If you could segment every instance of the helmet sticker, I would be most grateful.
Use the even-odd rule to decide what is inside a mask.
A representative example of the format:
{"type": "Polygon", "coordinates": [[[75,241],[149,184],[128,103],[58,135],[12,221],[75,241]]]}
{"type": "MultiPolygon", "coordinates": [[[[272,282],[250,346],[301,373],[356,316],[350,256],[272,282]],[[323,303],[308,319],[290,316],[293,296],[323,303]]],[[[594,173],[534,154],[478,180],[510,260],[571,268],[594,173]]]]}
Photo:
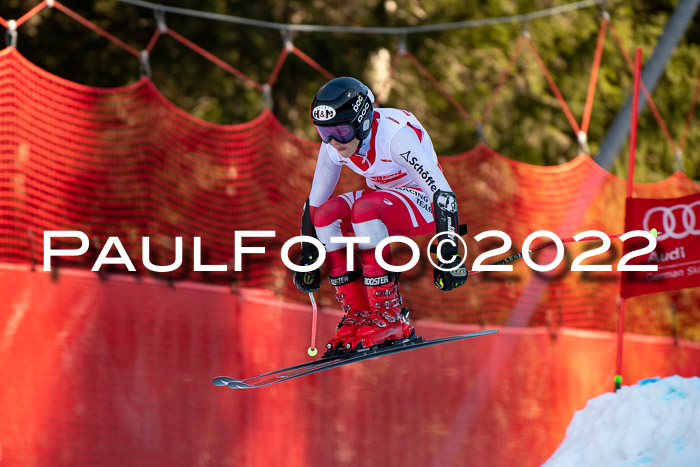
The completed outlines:
{"type": "Polygon", "coordinates": [[[355,112],[358,112],[363,101],[365,97],[362,95],[358,95],[357,98],[356,102],[354,103],[352,107],[355,112]]]}
{"type": "Polygon", "coordinates": [[[369,119],[367,119],[363,122],[363,126],[362,130],[364,131],[367,131],[369,129],[370,123],[369,119]]]}
{"type": "Polygon", "coordinates": [[[370,106],[370,103],[368,102],[366,103],[365,103],[363,108],[362,109],[358,114],[356,119],[358,122],[358,123],[362,121],[367,113],[370,106]]]}
{"type": "Polygon", "coordinates": [[[314,120],[324,121],[329,120],[335,117],[336,113],[335,109],[329,106],[325,105],[321,105],[316,107],[312,111],[312,116],[314,120]]]}

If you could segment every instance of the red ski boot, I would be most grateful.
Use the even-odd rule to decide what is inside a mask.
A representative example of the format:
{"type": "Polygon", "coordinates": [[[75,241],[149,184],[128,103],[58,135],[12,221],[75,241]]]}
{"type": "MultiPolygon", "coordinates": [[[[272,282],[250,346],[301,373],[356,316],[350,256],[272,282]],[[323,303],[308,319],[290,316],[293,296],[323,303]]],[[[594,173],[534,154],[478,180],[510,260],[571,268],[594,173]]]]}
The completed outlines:
{"type": "Polygon", "coordinates": [[[353,271],[343,275],[329,278],[330,283],[335,286],[337,299],[341,304],[345,314],[336,328],[336,333],[334,337],[330,339],[326,346],[329,352],[335,351],[338,346],[342,350],[346,340],[354,338],[356,332],[364,319],[370,315],[370,309],[362,279],[361,272],[357,272],[353,271]]]}
{"type": "Polygon", "coordinates": [[[362,348],[367,348],[390,341],[402,339],[410,337],[414,331],[413,327],[408,322],[408,311],[400,309],[402,300],[399,294],[398,273],[387,272],[387,274],[377,277],[363,277],[371,310],[371,314],[362,322],[353,339],[346,340],[345,344],[346,350],[350,351],[362,348]]]}

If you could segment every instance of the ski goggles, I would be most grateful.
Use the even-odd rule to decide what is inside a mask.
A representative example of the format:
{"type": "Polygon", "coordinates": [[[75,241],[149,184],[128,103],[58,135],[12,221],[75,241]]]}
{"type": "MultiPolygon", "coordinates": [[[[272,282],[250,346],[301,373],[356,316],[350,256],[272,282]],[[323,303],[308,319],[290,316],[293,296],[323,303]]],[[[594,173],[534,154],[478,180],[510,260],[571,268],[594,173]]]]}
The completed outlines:
{"type": "Polygon", "coordinates": [[[330,143],[330,140],[333,139],[342,144],[345,144],[350,142],[356,138],[356,130],[351,124],[340,124],[342,125],[330,126],[315,126],[321,138],[324,143],[330,143]]]}

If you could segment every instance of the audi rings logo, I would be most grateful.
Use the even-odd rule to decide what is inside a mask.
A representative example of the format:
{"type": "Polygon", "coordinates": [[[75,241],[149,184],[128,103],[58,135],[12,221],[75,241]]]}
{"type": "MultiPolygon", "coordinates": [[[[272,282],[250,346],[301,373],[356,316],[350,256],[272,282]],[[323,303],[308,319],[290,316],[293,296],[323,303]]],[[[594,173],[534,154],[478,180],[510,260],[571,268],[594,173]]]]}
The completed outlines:
{"type": "Polygon", "coordinates": [[[646,212],[643,222],[643,228],[648,231],[653,227],[661,226],[657,241],[662,241],[668,238],[678,239],[682,239],[690,235],[700,236],[700,225],[698,219],[700,216],[700,200],[689,204],[681,204],[670,207],[654,207],[646,212]]]}

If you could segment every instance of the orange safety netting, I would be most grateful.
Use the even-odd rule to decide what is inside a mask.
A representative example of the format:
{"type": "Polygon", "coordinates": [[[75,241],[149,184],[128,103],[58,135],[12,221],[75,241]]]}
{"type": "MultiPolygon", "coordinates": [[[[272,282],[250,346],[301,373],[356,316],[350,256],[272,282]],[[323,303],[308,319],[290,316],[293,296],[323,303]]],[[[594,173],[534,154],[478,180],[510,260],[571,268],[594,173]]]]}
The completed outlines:
{"type": "MultiPolygon", "coordinates": [[[[588,86],[582,121],[580,127],[526,28],[514,45],[508,66],[503,70],[499,83],[495,88],[478,121],[474,118],[406,48],[405,37],[400,40],[399,48],[392,61],[390,76],[394,75],[399,60],[406,56],[421,74],[434,86],[461,115],[475,127],[480,139],[483,139],[483,126],[489,115],[496,98],[508,79],[524,44],[527,43],[560,106],[576,135],[582,150],[588,152],[587,136],[607,30],[610,29],[621,53],[632,71],[633,66],[623,43],[612,24],[609,14],[605,10],[600,19],[600,26],[588,86]]],[[[334,77],[330,72],[294,45],[287,29],[283,29],[284,45],[265,84],[257,82],[243,72],[168,27],[165,22],[164,11],[157,9],[153,11],[158,26],[145,48],[140,52],[117,37],[57,1],[49,2],[44,0],[29,11],[16,21],[7,21],[0,16],[0,26],[8,28],[8,37],[10,45],[15,47],[18,27],[46,8],[54,7],[70,17],[139,59],[141,63],[141,73],[150,77],[149,56],[162,34],[166,34],[262,93],[264,100],[268,100],[271,88],[274,84],[283,65],[290,54],[295,55],[329,80],[334,77]]],[[[653,114],[675,154],[679,157],[684,149],[693,114],[699,98],[700,77],[691,101],[684,128],[679,143],[675,142],[645,85],[642,82],[642,90],[653,114]]]]}
{"type": "MultiPolygon", "coordinates": [[[[318,144],[297,138],[282,127],[271,112],[266,111],[253,121],[238,125],[216,125],[194,118],[166,101],[147,78],[123,88],[97,89],[69,82],[36,68],[11,47],[0,53],[0,242],[0,262],[42,263],[44,230],[78,230],[87,233],[93,246],[84,256],[58,260],[58,265],[91,267],[108,237],[117,235],[140,273],[173,280],[186,279],[264,288],[289,299],[306,299],[291,285],[290,274],[280,260],[279,248],[284,241],[298,234],[302,204],[308,195],[318,144]],[[242,272],[233,271],[233,235],[241,230],[275,230],[276,238],[243,241],[246,246],[266,246],[266,255],[245,255],[242,272]],[[141,238],[151,238],[151,261],[162,266],[174,262],[174,237],[184,237],[185,262],[179,270],[170,274],[152,273],[141,264],[141,238]],[[193,239],[201,236],[204,264],[228,264],[229,272],[193,273],[193,239]]],[[[623,233],[625,186],[583,154],[558,167],[537,167],[508,160],[482,144],[466,154],[440,158],[447,176],[460,201],[460,217],[470,225],[468,265],[486,248],[472,239],[477,233],[493,229],[505,232],[513,239],[515,253],[529,233],[545,229],[566,237],[592,228],[613,234],[623,233]]],[[[439,293],[432,284],[425,248],[419,265],[402,276],[403,294],[414,315],[464,323],[567,326],[606,330],[615,329],[619,277],[617,273],[574,273],[569,270],[573,258],[590,245],[579,244],[568,247],[564,265],[554,272],[539,274],[519,262],[512,272],[478,274],[465,287],[450,293],[439,293]]],[[[628,330],[658,334],[684,333],[684,322],[693,323],[700,292],[695,289],[634,299],[630,305],[628,330]],[[670,316],[670,304],[676,308],[677,320],[670,316]]],[[[675,197],[698,191],[698,186],[680,173],[660,183],[635,186],[635,197],[675,197]]],[[[353,175],[342,177],[338,192],[361,188],[363,181],[353,175]]],[[[621,249],[617,241],[610,251],[597,259],[615,266],[621,249]]],[[[324,305],[333,301],[329,285],[321,293],[324,305]]],[[[102,272],[125,271],[122,266],[103,266],[102,272]]],[[[76,247],[76,242],[63,242],[62,247],[76,247]]]]}
{"type": "MultiPolygon", "coordinates": [[[[3,465],[102,466],[147,465],[358,465],[453,465],[540,466],[562,441],[574,411],[583,408],[589,399],[611,390],[616,336],[612,333],[566,329],[554,340],[545,328],[504,328],[497,334],[363,362],[258,390],[235,391],[212,386],[211,378],[224,374],[242,378],[307,360],[309,307],[282,303],[260,291],[243,290],[233,293],[226,288],[189,283],[176,289],[152,279],[138,281],[122,275],[106,282],[87,272],[64,272],[56,282],[49,273],[29,271],[29,265],[0,266],[0,310],[6,310],[0,345],[0,432],[3,465]]],[[[626,335],[623,377],[627,385],[649,376],[700,375],[700,344],[666,338],[626,335]]],[[[419,321],[414,323],[425,338],[473,331],[478,327],[419,321]]],[[[340,312],[321,309],[318,328],[324,336],[332,333],[340,312]]]]}

